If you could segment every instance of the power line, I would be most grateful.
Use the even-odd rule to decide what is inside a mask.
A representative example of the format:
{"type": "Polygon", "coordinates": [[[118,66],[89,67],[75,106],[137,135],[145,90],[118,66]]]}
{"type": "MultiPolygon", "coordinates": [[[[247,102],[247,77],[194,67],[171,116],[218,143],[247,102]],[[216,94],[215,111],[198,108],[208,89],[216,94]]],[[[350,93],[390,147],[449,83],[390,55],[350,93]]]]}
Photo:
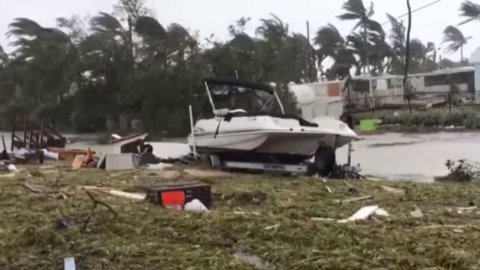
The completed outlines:
{"type": "MultiPolygon", "coordinates": [[[[416,9],[411,12],[413,14],[417,12],[427,8],[436,4],[444,0],[437,0],[430,3],[416,9]]],[[[397,20],[405,17],[408,16],[409,13],[408,12],[396,18],[397,20]]],[[[383,25],[390,23],[390,21],[387,21],[382,24],[383,25]]]]}

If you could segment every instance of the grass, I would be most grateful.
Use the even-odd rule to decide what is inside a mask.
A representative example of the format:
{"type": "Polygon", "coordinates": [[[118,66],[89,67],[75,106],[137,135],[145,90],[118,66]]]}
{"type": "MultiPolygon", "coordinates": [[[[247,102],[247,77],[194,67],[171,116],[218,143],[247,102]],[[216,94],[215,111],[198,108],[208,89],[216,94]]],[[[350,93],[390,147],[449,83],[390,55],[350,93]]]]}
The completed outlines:
{"type": "Polygon", "coordinates": [[[325,184],[318,179],[304,178],[292,178],[258,175],[245,175],[219,179],[199,179],[213,186],[214,207],[209,215],[201,215],[170,211],[145,202],[137,202],[95,193],[96,198],[110,205],[120,216],[115,216],[106,208],[98,207],[86,231],[81,228],[92,207],[92,202],[80,186],[85,185],[102,185],[133,191],[137,185],[146,185],[163,181],[154,173],[144,171],[112,178],[104,171],[88,170],[73,173],[61,168],[60,173],[29,168],[16,178],[0,178],[0,269],[63,269],[63,258],[74,255],[79,269],[254,269],[234,258],[236,251],[262,257],[274,269],[480,269],[478,245],[480,238],[480,215],[476,213],[459,214],[449,209],[480,204],[480,184],[439,184],[387,183],[366,181],[352,182],[353,188],[340,181],[329,181],[325,184]],[[311,217],[342,219],[347,218],[364,205],[378,204],[392,215],[388,218],[380,218],[347,224],[312,221],[311,217]],[[66,199],[31,192],[23,186],[25,182],[44,185],[65,191],[66,199]],[[260,190],[267,195],[267,199],[261,206],[251,201],[247,195],[260,190]],[[372,200],[342,204],[337,201],[362,196],[371,194],[372,200]],[[406,190],[405,195],[396,195],[383,190],[382,184],[406,190]],[[423,210],[424,218],[414,219],[409,214],[417,207],[423,210]],[[56,228],[59,220],[67,222],[69,229],[56,228]],[[324,185],[329,185],[333,192],[329,193],[324,185]]]}

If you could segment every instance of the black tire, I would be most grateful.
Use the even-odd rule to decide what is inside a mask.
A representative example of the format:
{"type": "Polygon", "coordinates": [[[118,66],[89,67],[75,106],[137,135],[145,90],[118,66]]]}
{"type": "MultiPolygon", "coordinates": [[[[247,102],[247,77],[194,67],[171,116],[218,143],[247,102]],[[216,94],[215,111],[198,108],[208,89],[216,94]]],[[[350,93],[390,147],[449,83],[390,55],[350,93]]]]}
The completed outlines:
{"type": "Polygon", "coordinates": [[[316,152],[315,157],[314,163],[315,169],[318,174],[323,177],[326,177],[330,176],[333,172],[335,168],[336,164],[336,156],[335,151],[332,147],[328,146],[319,146],[316,152]]]}

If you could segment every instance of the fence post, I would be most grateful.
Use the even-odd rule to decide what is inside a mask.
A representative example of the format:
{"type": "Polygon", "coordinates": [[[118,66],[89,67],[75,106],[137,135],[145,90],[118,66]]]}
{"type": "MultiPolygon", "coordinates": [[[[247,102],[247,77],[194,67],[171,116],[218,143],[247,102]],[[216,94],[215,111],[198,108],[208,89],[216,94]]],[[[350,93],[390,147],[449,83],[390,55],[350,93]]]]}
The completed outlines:
{"type": "Polygon", "coordinates": [[[451,101],[451,94],[449,91],[448,96],[448,98],[449,112],[453,111],[452,110],[451,104],[452,106],[451,101]]]}

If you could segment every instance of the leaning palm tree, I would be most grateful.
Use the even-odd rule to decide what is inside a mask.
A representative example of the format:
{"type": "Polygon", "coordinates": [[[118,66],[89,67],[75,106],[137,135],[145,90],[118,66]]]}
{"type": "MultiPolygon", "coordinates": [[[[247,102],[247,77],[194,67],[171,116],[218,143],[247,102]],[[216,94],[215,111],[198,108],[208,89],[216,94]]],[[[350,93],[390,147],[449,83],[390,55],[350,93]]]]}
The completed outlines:
{"type": "Polygon", "coordinates": [[[463,33],[457,28],[453,26],[449,26],[444,30],[444,34],[443,43],[448,43],[448,45],[446,49],[447,52],[452,52],[450,53],[458,52],[460,49],[461,57],[461,62],[463,62],[463,49],[466,44],[471,37],[465,37],[463,33]]]}
{"type": "Polygon", "coordinates": [[[460,16],[465,18],[465,20],[460,24],[464,24],[475,20],[480,20],[480,5],[469,0],[462,3],[460,9],[460,16]]]}
{"type": "Polygon", "coordinates": [[[389,36],[390,43],[392,52],[393,52],[388,72],[395,74],[400,74],[404,72],[405,59],[406,33],[406,28],[403,22],[398,20],[390,14],[387,14],[391,26],[391,30],[389,36]]]}
{"type": "Polygon", "coordinates": [[[270,19],[261,19],[261,24],[256,30],[256,34],[260,36],[265,39],[274,40],[283,39],[287,37],[289,33],[289,28],[288,24],[285,24],[279,17],[274,14],[269,14],[273,17],[270,19]]]}
{"type": "MultiPolygon", "coordinates": [[[[341,20],[349,20],[358,21],[354,28],[354,30],[358,28],[362,28],[362,34],[363,42],[368,45],[369,41],[369,33],[372,32],[375,34],[384,35],[383,27],[377,21],[370,19],[374,14],[374,7],[372,3],[368,10],[363,3],[363,0],[347,0],[342,7],[345,11],[345,13],[337,17],[341,20]]],[[[364,59],[367,59],[367,64],[366,62],[364,67],[369,68],[368,61],[368,47],[370,46],[365,46],[364,51],[362,52],[364,59]]]]}
{"type": "Polygon", "coordinates": [[[328,25],[320,28],[317,33],[314,39],[314,44],[320,47],[318,53],[321,55],[320,64],[327,56],[334,57],[338,51],[345,46],[345,40],[342,36],[337,28],[333,24],[328,24],[328,25]]]}

